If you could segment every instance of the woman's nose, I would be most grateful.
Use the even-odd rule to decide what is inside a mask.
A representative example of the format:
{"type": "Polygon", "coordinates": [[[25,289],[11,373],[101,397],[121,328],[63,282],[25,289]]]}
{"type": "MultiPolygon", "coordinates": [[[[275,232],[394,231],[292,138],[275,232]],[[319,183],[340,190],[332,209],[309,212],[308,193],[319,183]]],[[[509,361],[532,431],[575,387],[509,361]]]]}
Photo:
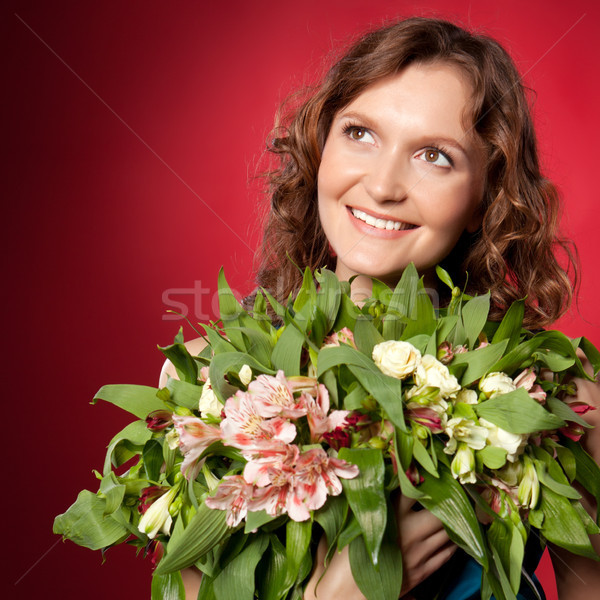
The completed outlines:
{"type": "Polygon", "coordinates": [[[374,158],[363,178],[365,188],[367,192],[376,202],[381,203],[390,201],[397,202],[401,201],[405,199],[408,191],[406,169],[401,160],[395,153],[383,153],[374,158]]]}

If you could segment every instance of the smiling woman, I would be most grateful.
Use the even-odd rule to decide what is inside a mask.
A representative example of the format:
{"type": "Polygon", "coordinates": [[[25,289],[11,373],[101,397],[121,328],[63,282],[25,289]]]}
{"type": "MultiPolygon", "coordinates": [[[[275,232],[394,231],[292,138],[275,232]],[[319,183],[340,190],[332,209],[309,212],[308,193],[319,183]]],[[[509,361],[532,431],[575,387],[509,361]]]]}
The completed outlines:
{"type": "Polygon", "coordinates": [[[409,66],[400,73],[371,86],[335,116],[323,150],[318,177],[318,200],[320,220],[327,238],[337,256],[336,272],[343,280],[355,275],[375,276],[393,285],[411,261],[434,286],[434,267],[448,255],[464,232],[474,233],[480,225],[483,194],[485,152],[464,117],[472,92],[470,84],[457,68],[444,63],[409,66]]]}

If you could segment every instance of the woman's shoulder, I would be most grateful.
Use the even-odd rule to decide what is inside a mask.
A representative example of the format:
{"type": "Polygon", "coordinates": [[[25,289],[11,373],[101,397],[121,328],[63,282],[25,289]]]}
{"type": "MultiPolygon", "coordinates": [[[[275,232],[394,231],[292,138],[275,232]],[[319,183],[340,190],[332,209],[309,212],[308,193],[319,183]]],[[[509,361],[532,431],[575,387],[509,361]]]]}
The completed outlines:
{"type": "MultiPolygon", "coordinates": [[[[159,380],[159,387],[163,387],[167,384],[168,377],[178,378],[175,368],[171,361],[167,359],[164,363],[161,370],[159,380]]],[[[200,337],[188,341],[184,344],[188,351],[192,356],[196,356],[206,347],[207,343],[205,339],[200,337]]]]}

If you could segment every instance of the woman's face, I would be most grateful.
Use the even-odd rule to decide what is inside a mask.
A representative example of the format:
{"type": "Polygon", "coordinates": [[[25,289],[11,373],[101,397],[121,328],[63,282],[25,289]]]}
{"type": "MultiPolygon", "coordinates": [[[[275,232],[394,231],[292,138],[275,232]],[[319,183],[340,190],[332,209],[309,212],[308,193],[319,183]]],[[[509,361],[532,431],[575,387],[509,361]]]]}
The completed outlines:
{"type": "Polygon", "coordinates": [[[482,146],[466,123],[472,87],[458,68],[444,63],[408,66],[398,74],[373,84],[334,117],[324,148],[318,176],[318,202],[320,219],[326,235],[337,256],[337,274],[342,280],[357,274],[368,275],[395,284],[408,264],[413,261],[421,274],[429,274],[432,268],[449,254],[464,231],[475,231],[480,223],[479,207],[483,194],[485,160],[482,146]]]}

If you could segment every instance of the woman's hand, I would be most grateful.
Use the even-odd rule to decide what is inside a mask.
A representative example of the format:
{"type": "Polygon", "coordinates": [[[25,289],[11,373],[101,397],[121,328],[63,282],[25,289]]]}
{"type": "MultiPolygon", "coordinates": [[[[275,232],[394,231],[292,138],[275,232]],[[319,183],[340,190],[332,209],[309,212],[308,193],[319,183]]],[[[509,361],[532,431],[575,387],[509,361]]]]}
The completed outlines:
{"type": "MultiPolygon", "coordinates": [[[[439,520],[427,510],[417,511],[412,510],[415,501],[398,494],[394,501],[396,509],[399,533],[398,540],[403,555],[403,581],[401,595],[403,596],[436,571],[450,558],[457,548],[450,540],[439,520]]],[[[355,583],[350,568],[347,546],[341,553],[335,553],[325,571],[324,564],[327,546],[324,536],[319,543],[316,558],[316,566],[304,594],[304,600],[329,600],[333,598],[344,598],[344,600],[365,600],[355,583]]]]}

